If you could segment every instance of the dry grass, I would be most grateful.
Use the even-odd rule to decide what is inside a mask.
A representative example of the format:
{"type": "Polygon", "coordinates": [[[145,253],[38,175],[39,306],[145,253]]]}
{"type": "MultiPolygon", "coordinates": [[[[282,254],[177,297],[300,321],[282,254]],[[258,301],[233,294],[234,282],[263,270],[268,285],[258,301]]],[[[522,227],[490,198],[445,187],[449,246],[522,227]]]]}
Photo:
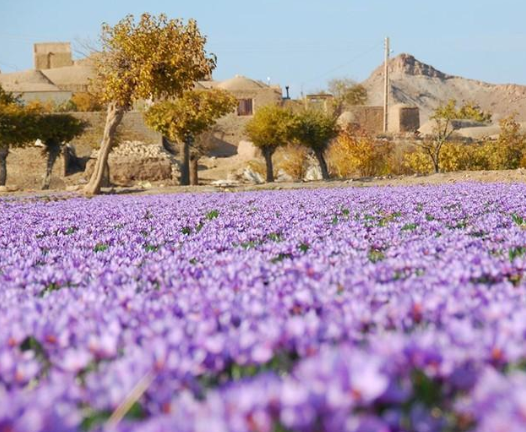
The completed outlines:
{"type": "Polygon", "coordinates": [[[385,174],[388,168],[388,159],[392,150],[392,145],[387,142],[377,142],[371,137],[353,128],[342,131],[330,147],[327,153],[327,160],[331,173],[340,178],[345,178],[357,175],[363,177],[379,176],[385,174]]]}
{"type": "Polygon", "coordinates": [[[308,166],[308,161],[309,157],[308,151],[305,147],[298,145],[289,145],[277,151],[275,157],[275,170],[277,171],[281,170],[292,177],[295,180],[302,180],[305,176],[308,166]]]}

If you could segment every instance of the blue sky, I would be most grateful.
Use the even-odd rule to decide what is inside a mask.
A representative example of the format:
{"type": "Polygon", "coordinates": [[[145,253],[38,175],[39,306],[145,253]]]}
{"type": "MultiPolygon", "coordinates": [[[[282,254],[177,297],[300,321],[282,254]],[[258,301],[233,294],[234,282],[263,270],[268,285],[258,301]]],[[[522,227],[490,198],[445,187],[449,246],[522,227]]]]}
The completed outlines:
{"type": "Polygon", "coordinates": [[[394,54],[407,52],[445,72],[490,82],[526,84],[526,0],[445,0],[439,1],[415,0],[269,0],[256,2],[252,0],[87,0],[0,0],[0,69],[3,73],[32,67],[32,43],[39,41],[71,41],[97,38],[102,22],[114,23],[127,14],[155,13],[166,12],[170,17],[195,18],[209,39],[208,50],[218,55],[218,67],[213,77],[220,80],[239,74],[266,81],[270,76],[271,82],[290,86],[293,95],[325,88],[327,80],[336,77],[348,77],[363,81],[382,61],[384,36],[391,36],[394,54]]]}

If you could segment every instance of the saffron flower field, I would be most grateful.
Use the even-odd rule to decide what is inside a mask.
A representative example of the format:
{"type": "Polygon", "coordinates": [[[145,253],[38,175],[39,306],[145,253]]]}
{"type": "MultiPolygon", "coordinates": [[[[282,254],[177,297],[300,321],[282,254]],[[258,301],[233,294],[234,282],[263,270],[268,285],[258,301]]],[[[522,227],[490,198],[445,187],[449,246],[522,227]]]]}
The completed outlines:
{"type": "Polygon", "coordinates": [[[526,185],[465,184],[425,187],[371,188],[150,196],[104,196],[91,199],[58,197],[6,198],[0,201],[0,431],[40,431],[251,432],[526,431],[526,185]]]}

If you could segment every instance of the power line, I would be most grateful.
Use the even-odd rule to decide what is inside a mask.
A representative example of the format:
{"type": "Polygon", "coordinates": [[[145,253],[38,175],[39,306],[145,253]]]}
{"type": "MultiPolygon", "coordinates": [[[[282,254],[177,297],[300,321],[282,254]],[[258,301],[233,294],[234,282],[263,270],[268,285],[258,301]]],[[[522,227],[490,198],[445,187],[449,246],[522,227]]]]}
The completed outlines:
{"type": "Polygon", "coordinates": [[[389,103],[389,88],[390,84],[389,77],[389,71],[390,49],[390,38],[386,36],[385,41],[385,48],[384,71],[384,111],[383,115],[384,123],[383,127],[384,133],[388,133],[389,117],[389,109],[388,111],[389,103]]]}
{"type": "Polygon", "coordinates": [[[305,45],[298,47],[291,46],[287,47],[279,46],[281,47],[219,47],[209,44],[208,47],[209,49],[220,52],[307,52],[320,51],[325,52],[329,51],[336,52],[346,52],[353,51],[355,48],[343,47],[334,47],[334,45],[329,46],[311,45],[305,45]]]}
{"type": "Polygon", "coordinates": [[[12,71],[16,71],[20,70],[17,65],[7,63],[0,61],[0,65],[8,68],[14,70],[12,71]]]}
{"type": "Polygon", "coordinates": [[[383,45],[383,42],[379,42],[381,43],[377,43],[366,51],[363,52],[352,58],[348,61],[326,72],[315,77],[304,82],[304,84],[312,82],[324,77],[338,70],[348,66],[353,63],[375,50],[380,46],[383,45]]]}

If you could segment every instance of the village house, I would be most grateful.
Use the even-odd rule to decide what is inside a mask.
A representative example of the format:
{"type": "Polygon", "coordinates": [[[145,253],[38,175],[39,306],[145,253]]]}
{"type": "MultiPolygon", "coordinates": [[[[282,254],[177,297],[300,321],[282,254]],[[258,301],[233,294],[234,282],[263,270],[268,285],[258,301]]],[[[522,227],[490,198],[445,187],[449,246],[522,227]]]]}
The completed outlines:
{"type": "MultiPolygon", "coordinates": [[[[326,110],[330,103],[331,95],[309,95],[301,100],[292,100],[287,94],[284,98],[280,85],[272,85],[239,75],[223,81],[209,80],[196,83],[198,89],[222,89],[231,93],[238,99],[238,106],[235,111],[220,119],[212,131],[200,139],[205,139],[209,156],[228,157],[238,155],[253,155],[257,153],[245,135],[245,127],[257,110],[269,104],[279,104],[297,110],[306,107],[316,107],[326,110]]],[[[34,45],[34,67],[29,70],[11,73],[0,73],[0,84],[4,89],[17,95],[26,103],[37,100],[44,102],[51,102],[58,106],[66,106],[74,94],[88,92],[90,82],[95,76],[95,70],[90,58],[74,60],[70,43],[57,43],[38,43],[34,45]]],[[[148,172],[161,172],[155,164],[150,170],[145,164],[157,154],[157,149],[162,148],[173,155],[177,156],[178,146],[170,143],[145,125],[142,112],[146,104],[138,103],[134,110],[127,112],[124,117],[119,132],[121,142],[131,142],[135,145],[125,147],[130,154],[140,150],[132,159],[115,154],[113,158],[136,168],[123,170],[128,174],[140,172],[148,178],[148,172]]],[[[77,157],[84,161],[94,157],[94,151],[104,129],[105,119],[105,112],[72,112],[71,114],[86,121],[89,125],[85,133],[70,143],[77,157]]],[[[348,108],[340,117],[341,124],[354,124],[373,134],[380,134],[383,130],[383,108],[374,106],[358,106],[348,108]]],[[[396,133],[415,132],[419,127],[419,108],[404,106],[395,106],[390,109],[389,122],[389,132],[396,133]]],[[[63,166],[66,172],[68,163],[64,161],[63,166]]],[[[30,152],[31,148],[20,152],[30,152]]]]}
{"type": "MultiPolygon", "coordinates": [[[[70,43],[56,42],[54,43],[38,43],[34,45],[34,68],[26,71],[0,74],[0,85],[6,90],[18,95],[25,103],[37,100],[61,105],[69,101],[74,93],[87,92],[90,81],[94,76],[94,68],[89,59],[74,60],[70,43]]],[[[238,75],[224,81],[201,81],[196,84],[196,88],[202,89],[219,88],[230,92],[240,101],[236,111],[220,120],[212,138],[211,154],[217,156],[230,156],[236,154],[238,143],[244,139],[244,129],[246,124],[258,108],[270,104],[278,104],[282,102],[282,89],[277,85],[268,85],[262,82],[238,75]]],[[[140,113],[130,112],[122,124],[127,127],[123,129],[125,134],[133,135],[133,139],[147,143],[160,141],[160,137],[146,129],[140,113]]],[[[104,119],[99,113],[79,113],[78,115],[92,124],[91,129],[99,129],[104,119]]],[[[88,136],[79,138],[80,147],[89,147],[81,141],[92,138],[88,136]]]]}

